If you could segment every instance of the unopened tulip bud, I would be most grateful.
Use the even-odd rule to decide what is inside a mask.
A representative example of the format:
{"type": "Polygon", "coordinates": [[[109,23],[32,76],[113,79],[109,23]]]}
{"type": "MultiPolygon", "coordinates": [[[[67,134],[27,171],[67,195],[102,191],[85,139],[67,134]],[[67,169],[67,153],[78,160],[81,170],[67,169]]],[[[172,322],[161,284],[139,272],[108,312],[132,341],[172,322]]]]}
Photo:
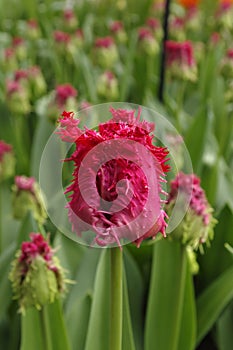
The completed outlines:
{"type": "Polygon", "coordinates": [[[102,97],[108,100],[117,100],[117,99],[119,95],[118,83],[117,79],[113,73],[109,71],[105,71],[98,79],[97,84],[97,91],[100,97],[102,97]]]}
{"type": "Polygon", "coordinates": [[[28,212],[31,211],[34,217],[39,223],[43,224],[47,217],[45,210],[44,200],[40,191],[39,186],[33,177],[19,176],[15,176],[15,183],[13,187],[13,214],[16,219],[23,219],[28,212]]]}
{"type": "Polygon", "coordinates": [[[225,79],[233,79],[233,47],[232,49],[228,49],[221,63],[221,70],[222,74],[227,78],[225,79]]]}
{"type": "Polygon", "coordinates": [[[10,48],[6,48],[3,52],[3,55],[2,59],[1,64],[3,71],[7,72],[8,71],[13,71],[18,68],[16,67],[18,66],[16,54],[15,49],[12,47],[8,47],[10,48]]]}
{"type": "Polygon", "coordinates": [[[69,8],[67,9],[65,9],[63,15],[63,21],[66,28],[66,29],[71,30],[77,28],[78,24],[78,20],[73,10],[69,8]]]}
{"type": "Polygon", "coordinates": [[[232,19],[233,13],[233,5],[232,0],[221,0],[216,15],[216,19],[222,30],[226,31],[231,31],[233,28],[233,23],[232,19]]]}
{"type": "Polygon", "coordinates": [[[184,80],[196,81],[197,77],[197,68],[195,60],[193,53],[193,48],[192,43],[188,41],[182,42],[170,41],[170,40],[166,42],[166,62],[168,73],[172,77],[184,80]]]}
{"type": "Polygon", "coordinates": [[[24,60],[27,56],[28,55],[26,42],[25,41],[23,38],[19,37],[14,37],[13,40],[12,45],[13,43],[13,47],[15,50],[16,55],[19,61],[20,61],[24,60]]]}
{"type": "Polygon", "coordinates": [[[63,84],[57,86],[54,92],[50,95],[50,99],[47,110],[47,114],[48,118],[52,121],[57,121],[57,116],[63,114],[61,113],[65,110],[70,111],[76,111],[78,106],[78,105],[76,97],[78,95],[78,91],[70,84],[63,84]]]}
{"type": "Polygon", "coordinates": [[[158,43],[155,38],[150,29],[146,27],[143,27],[138,30],[138,37],[140,50],[144,53],[149,56],[154,56],[158,53],[159,47],[158,43]]]}
{"type": "Polygon", "coordinates": [[[37,21],[35,19],[31,19],[27,21],[26,31],[25,35],[26,35],[28,39],[32,40],[36,40],[40,38],[41,36],[41,31],[37,21]]]}
{"type": "Polygon", "coordinates": [[[216,222],[212,214],[213,210],[208,202],[204,191],[200,185],[200,180],[195,174],[185,174],[180,172],[172,182],[171,180],[171,188],[166,207],[168,214],[170,214],[177,200],[179,201],[178,205],[180,210],[185,211],[185,203],[189,202],[189,206],[182,221],[170,236],[173,238],[180,239],[182,243],[195,249],[202,249],[202,245],[205,243],[209,243],[213,238],[213,227],[215,226],[216,222]]]}
{"type": "Polygon", "coordinates": [[[59,30],[55,30],[57,31],[54,31],[53,36],[55,44],[55,48],[58,52],[60,55],[65,56],[70,58],[68,59],[70,59],[75,51],[75,46],[71,39],[71,35],[68,33],[59,30]]]}
{"type": "Polygon", "coordinates": [[[152,17],[147,19],[146,23],[148,27],[152,32],[157,40],[160,40],[162,38],[163,32],[160,21],[157,19],[152,17]]]}
{"type": "Polygon", "coordinates": [[[20,249],[16,253],[15,259],[12,263],[12,267],[9,276],[10,281],[11,279],[14,296],[14,299],[17,299],[19,304],[19,311],[23,313],[30,307],[34,307],[40,310],[45,305],[54,302],[65,289],[64,271],[60,264],[58,258],[54,256],[54,252],[45,239],[40,233],[30,233],[30,242],[23,242],[20,249]]]}
{"type": "Polygon", "coordinates": [[[233,102],[233,80],[230,80],[228,84],[227,83],[227,88],[225,94],[225,98],[226,102],[233,102]]]}
{"type": "Polygon", "coordinates": [[[114,21],[110,26],[110,30],[116,39],[116,41],[123,44],[127,42],[127,35],[124,28],[123,23],[120,21],[114,21]]]}
{"type": "Polygon", "coordinates": [[[31,111],[31,107],[29,97],[28,89],[19,82],[14,80],[8,80],[6,84],[6,101],[9,109],[12,113],[19,114],[23,114],[23,115],[27,114],[31,111]]]}
{"type": "Polygon", "coordinates": [[[14,174],[15,164],[15,158],[12,150],[12,146],[11,145],[6,143],[2,140],[0,140],[0,182],[9,178],[14,174]]]}
{"type": "Polygon", "coordinates": [[[118,58],[118,53],[117,48],[112,37],[104,37],[102,38],[98,38],[95,42],[95,55],[97,64],[104,68],[112,68],[115,63],[117,62],[118,58]]]}
{"type": "Polygon", "coordinates": [[[77,48],[79,48],[83,47],[84,43],[84,35],[82,30],[81,29],[77,29],[73,35],[71,37],[71,44],[73,49],[74,47],[74,51],[76,51],[77,48]]]}
{"type": "Polygon", "coordinates": [[[185,29],[185,23],[186,25],[185,19],[184,17],[172,16],[171,17],[169,23],[169,27],[171,28],[170,33],[171,31],[171,38],[174,40],[180,41],[184,41],[186,36],[185,29]]]}
{"type": "Polygon", "coordinates": [[[37,66],[33,66],[28,69],[29,79],[31,87],[32,92],[32,96],[35,98],[37,98],[43,95],[46,91],[46,84],[45,79],[40,69],[41,68],[37,66]]]}

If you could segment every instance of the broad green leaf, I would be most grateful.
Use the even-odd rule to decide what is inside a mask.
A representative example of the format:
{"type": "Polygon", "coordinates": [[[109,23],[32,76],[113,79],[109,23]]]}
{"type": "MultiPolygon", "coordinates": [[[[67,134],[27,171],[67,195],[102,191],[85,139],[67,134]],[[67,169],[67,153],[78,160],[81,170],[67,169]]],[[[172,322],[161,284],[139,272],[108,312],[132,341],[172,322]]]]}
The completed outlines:
{"type": "Polygon", "coordinates": [[[215,236],[209,248],[205,247],[205,254],[199,256],[199,260],[201,275],[200,273],[197,277],[199,289],[199,293],[218,277],[221,273],[225,271],[228,267],[232,266],[232,257],[225,247],[225,242],[233,246],[232,224],[233,226],[233,216],[228,206],[225,206],[217,217],[218,223],[215,228],[215,236]]]}
{"type": "Polygon", "coordinates": [[[79,266],[81,263],[83,256],[86,251],[85,247],[79,244],[78,244],[59,232],[58,232],[55,237],[54,246],[57,250],[57,254],[56,254],[59,258],[62,266],[67,270],[69,274],[69,278],[73,279],[76,278],[76,274],[79,266]]]}
{"type": "Polygon", "coordinates": [[[185,136],[185,142],[190,154],[194,171],[195,173],[199,173],[201,169],[202,160],[205,144],[205,142],[207,135],[210,117],[207,109],[206,106],[200,109],[198,113],[195,117],[192,124],[188,130],[187,134],[185,136]]]}
{"type": "Polygon", "coordinates": [[[68,330],[69,337],[72,345],[73,350],[79,343],[80,349],[84,349],[89,319],[93,293],[95,276],[99,258],[101,251],[100,249],[85,248],[85,253],[83,256],[80,266],[79,265],[76,277],[76,284],[71,287],[68,295],[67,296],[65,312],[66,323],[69,325],[68,330]]]}
{"type": "Polygon", "coordinates": [[[136,33],[132,33],[130,40],[127,56],[127,61],[126,59],[125,65],[122,76],[119,86],[120,86],[120,96],[119,100],[121,101],[125,101],[129,90],[131,81],[130,78],[132,76],[133,64],[134,61],[133,58],[135,54],[136,47],[137,41],[137,37],[136,33]]]}
{"type": "Polygon", "coordinates": [[[204,153],[203,158],[203,166],[201,174],[201,185],[205,191],[209,202],[215,209],[217,205],[218,209],[221,205],[220,201],[216,199],[216,194],[219,180],[219,176],[221,176],[222,170],[219,159],[219,146],[215,137],[211,130],[206,136],[204,153]],[[219,172],[219,168],[221,168],[221,172],[219,172]]]}
{"type": "Polygon", "coordinates": [[[14,350],[15,349],[19,349],[20,340],[21,334],[20,335],[21,323],[21,315],[17,312],[18,310],[18,305],[16,302],[12,303],[8,309],[8,312],[5,319],[7,322],[6,324],[7,328],[6,328],[2,338],[0,334],[1,344],[1,348],[4,349],[14,350]],[[5,345],[4,347],[4,343],[5,341],[5,345]]]}
{"type": "Polygon", "coordinates": [[[220,314],[226,306],[233,298],[233,265],[224,272],[208,287],[207,287],[197,299],[197,345],[208,332],[217,320],[220,314]]]}
{"type": "Polygon", "coordinates": [[[233,327],[233,303],[231,303],[219,318],[216,325],[217,341],[219,348],[219,350],[232,350],[233,338],[233,331],[232,333],[233,327]]]}
{"type": "MultiPolygon", "coordinates": [[[[88,11],[85,16],[85,20],[83,25],[83,29],[85,40],[86,45],[92,45],[93,41],[94,27],[94,18],[93,14],[88,11]]],[[[87,3],[88,8],[89,10],[89,7],[87,3]]]]}
{"type": "Polygon", "coordinates": [[[198,82],[199,82],[199,88],[200,92],[203,102],[206,102],[211,95],[215,85],[216,78],[216,74],[218,70],[217,67],[219,67],[219,61],[221,58],[223,47],[222,45],[218,45],[220,46],[214,48],[214,50],[209,51],[205,58],[202,61],[200,69],[200,74],[198,82]]]}
{"type": "Polygon", "coordinates": [[[0,253],[5,251],[12,242],[17,240],[17,234],[20,226],[20,222],[19,221],[14,219],[12,213],[12,195],[11,186],[9,182],[5,182],[0,185],[0,240],[0,253]]]}
{"type": "Polygon", "coordinates": [[[40,99],[37,104],[36,113],[38,114],[38,118],[39,118],[33,141],[31,157],[31,175],[35,177],[38,181],[39,175],[39,168],[42,155],[45,146],[47,141],[54,130],[56,128],[49,121],[46,117],[46,111],[48,100],[45,96],[44,98],[40,99]]]}
{"type": "Polygon", "coordinates": [[[222,157],[219,162],[218,167],[219,165],[219,178],[217,191],[216,196],[216,201],[217,209],[219,210],[221,209],[227,204],[231,210],[232,214],[233,212],[233,182],[232,171],[222,157]]]}
{"type": "Polygon", "coordinates": [[[0,301],[1,299],[0,306],[0,319],[6,311],[12,299],[12,292],[10,282],[8,276],[10,271],[11,263],[14,257],[16,246],[15,242],[12,242],[0,257],[0,301]]]}
{"type": "MultiPolygon", "coordinates": [[[[202,180],[201,185],[202,187],[205,191],[208,201],[212,207],[214,207],[218,206],[218,204],[217,199],[216,199],[218,183],[219,179],[218,179],[220,172],[219,160],[217,158],[215,162],[215,163],[211,165],[203,165],[202,171],[200,177],[202,180]]],[[[222,202],[219,202],[220,206],[222,202]]]]}
{"type": "MultiPolygon", "coordinates": [[[[185,281],[187,265],[187,259],[185,249],[181,246],[179,242],[172,242],[168,240],[161,240],[154,245],[154,251],[150,286],[146,318],[145,341],[145,350],[150,350],[156,347],[160,350],[182,350],[178,348],[180,335],[182,328],[181,322],[182,322],[183,307],[185,291],[185,281]]],[[[182,346],[190,346],[184,343],[185,339],[184,337],[181,341],[182,346]]],[[[187,313],[186,309],[183,316],[187,313]]]]}
{"type": "Polygon", "coordinates": [[[85,350],[109,350],[109,345],[110,317],[109,319],[110,311],[110,249],[103,249],[101,255],[98,265],[96,275],[94,288],[93,301],[91,309],[90,318],[88,326],[87,337],[85,346],[85,350]]]}
{"type": "Polygon", "coordinates": [[[79,296],[73,306],[72,311],[71,309],[68,315],[66,312],[66,322],[68,326],[68,333],[71,344],[74,350],[78,343],[82,350],[84,348],[87,335],[88,324],[90,316],[92,301],[92,295],[90,292],[86,292],[86,294],[79,296]]]}
{"type": "Polygon", "coordinates": [[[97,95],[96,84],[93,84],[93,75],[94,71],[91,63],[88,57],[82,54],[80,54],[79,58],[79,62],[75,59],[76,68],[78,69],[82,68],[81,69],[85,83],[86,83],[88,94],[89,92],[89,99],[94,103],[98,102],[97,101],[97,95]]]}
{"type": "Polygon", "coordinates": [[[212,104],[214,119],[215,134],[219,142],[220,148],[222,154],[225,155],[226,149],[228,147],[229,137],[229,131],[231,134],[231,128],[229,128],[229,123],[230,121],[228,117],[227,109],[224,95],[225,93],[225,83],[223,79],[223,77],[217,77],[216,81],[215,79],[215,84],[213,84],[213,95],[211,100],[212,104]]]}

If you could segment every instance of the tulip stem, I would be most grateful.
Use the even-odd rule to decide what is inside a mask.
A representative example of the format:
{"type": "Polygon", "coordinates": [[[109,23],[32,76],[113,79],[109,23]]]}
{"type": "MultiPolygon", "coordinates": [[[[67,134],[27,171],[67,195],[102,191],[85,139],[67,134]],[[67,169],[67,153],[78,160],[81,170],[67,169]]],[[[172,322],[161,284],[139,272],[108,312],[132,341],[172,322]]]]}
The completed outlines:
{"type": "Polygon", "coordinates": [[[182,130],[182,116],[181,114],[184,109],[184,97],[187,84],[186,84],[187,82],[186,81],[182,81],[180,84],[180,86],[178,88],[178,94],[176,98],[177,100],[176,121],[177,119],[177,129],[181,134],[182,130]]]}
{"type": "Polygon", "coordinates": [[[111,310],[110,308],[111,313],[110,320],[110,350],[122,350],[122,251],[119,247],[111,248],[111,310]]]}
{"type": "Polygon", "coordinates": [[[180,265],[181,263],[180,270],[180,277],[178,295],[176,305],[176,321],[175,325],[173,329],[173,345],[172,349],[176,350],[178,347],[180,333],[181,325],[182,314],[185,290],[185,284],[187,268],[187,260],[186,251],[185,247],[181,246],[180,259],[180,265]]]}
{"type": "Polygon", "coordinates": [[[12,116],[12,125],[14,132],[16,157],[20,159],[17,170],[18,173],[22,173],[25,175],[29,175],[29,153],[28,130],[26,120],[25,121],[26,116],[18,115],[20,116],[12,116]]]}
{"type": "Polygon", "coordinates": [[[45,308],[47,307],[43,306],[40,312],[41,314],[41,324],[44,336],[45,348],[45,350],[51,350],[53,349],[51,337],[49,323],[47,312],[47,311],[45,308]]]}

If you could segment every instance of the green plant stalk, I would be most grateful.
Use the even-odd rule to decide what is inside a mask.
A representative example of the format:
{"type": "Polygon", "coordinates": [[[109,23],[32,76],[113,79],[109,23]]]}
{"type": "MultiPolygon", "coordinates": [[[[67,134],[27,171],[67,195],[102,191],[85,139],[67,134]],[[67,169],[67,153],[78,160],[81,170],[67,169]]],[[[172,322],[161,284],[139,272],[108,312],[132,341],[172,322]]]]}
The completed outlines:
{"type": "Polygon", "coordinates": [[[177,125],[176,125],[179,132],[182,132],[182,125],[181,114],[183,110],[184,104],[184,97],[186,89],[187,83],[186,81],[181,81],[180,84],[177,96],[177,102],[176,119],[177,125]]]}
{"type": "Polygon", "coordinates": [[[49,321],[46,308],[44,307],[43,306],[40,312],[41,328],[43,332],[44,337],[45,349],[46,350],[53,350],[52,342],[51,337],[49,323],[49,321]]]}
{"type": "Polygon", "coordinates": [[[155,58],[150,56],[148,57],[147,58],[147,68],[146,66],[147,70],[146,87],[146,91],[148,88],[149,92],[153,86],[154,69],[155,63],[155,58]]]}
{"type": "Polygon", "coordinates": [[[182,246],[181,251],[182,258],[181,259],[180,281],[180,286],[176,305],[177,307],[176,313],[176,317],[177,323],[176,321],[175,326],[173,329],[173,348],[170,350],[178,350],[179,338],[180,334],[181,322],[183,308],[183,304],[185,288],[185,282],[187,266],[187,262],[186,251],[185,247],[182,246]]]}
{"type": "Polygon", "coordinates": [[[20,116],[12,116],[12,125],[14,130],[14,134],[16,147],[16,155],[20,160],[19,169],[17,169],[17,171],[22,173],[25,175],[29,175],[29,157],[30,159],[29,151],[30,147],[29,146],[28,133],[29,135],[27,123],[26,116],[18,115],[20,116]]]}
{"type": "Polygon", "coordinates": [[[110,313],[111,311],[110,318],[110,350],[122,350],[122,307],[123,303],[122,290],[123,267],[122,266],[122,251],[119,247],[111,248],[111,302],[110,313]]]}

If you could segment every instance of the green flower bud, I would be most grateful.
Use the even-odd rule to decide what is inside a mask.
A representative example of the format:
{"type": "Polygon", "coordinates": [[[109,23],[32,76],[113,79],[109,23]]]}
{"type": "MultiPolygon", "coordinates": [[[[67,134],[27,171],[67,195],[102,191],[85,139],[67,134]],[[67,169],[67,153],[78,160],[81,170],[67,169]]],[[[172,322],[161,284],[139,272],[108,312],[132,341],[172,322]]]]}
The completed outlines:
{"type": "Polygon", "coordinates": [[[35,99],[43,95],[46,91],[47,86],[43,75],[40,69],[40,67],[36,66],[32,66],[34,67],[30,67],[28,72],[29,74],[29,81],[31,86],[32,94],[32,95],[35,99]]]}
{"type": "Polygon", "coordinates": [[[185,214],[184,218],[176,228],[171,235],[171,238],[181,240],[182,243],[194,249],[198,248],[202,250],[202,243],[209,243],[213,239],[214,233],[213,229],[217,221],[212,215],[213,210],[207,200],[204,191],[200,186],[200,179],[193,174],[187,175],[180,172],[175,179],[171,183],[171,188],[166,208],[168,215],[170,215],[175,205],[179,205],[179,210],[184,211],[185,209],[185,203],[189,202],[189,206],[185,214]],[[177,198],[178,202],[176,204],[177,198]]]}
{"type": "Polygon", "coordinates": [[[23,114],[23,115],[27,114],[31,111],[31,107],[29,97],[28,91],[20,82],[16,81],[7,81],[6,91],[7,89],[6,101],[9,109],[12,113],[19,114],[23,114]]]}
{"type": "Polygon", "coordinates": [[[98,38],[95,43],[95,57],[97,64],[98,64],[102,67],[108,69],[112,68],[119,58],[117,48],[112,37],[105,37],[103,38],[98,38]]]}
{"type": "Polygon", "coordinates": [[[15,176],[15,184],[13,187],[13,216],[17,219],[21,219],[25,217],[28,211],[32,211],[32,213],[36,221],[43,225],[47,217],[46,212],[44,208],[45,207],[44,202],[39,186],[35,181],[34,177],[29,178],[25,176],[15,176]]]}
{"type": "Polygon", "coordinates": [[[121,44],[125,44],[127,42],[128,38],[123,26],[123,23],[120,21],[114,21],[110,26],[110,30],[113,34],[116,39],[117,42],[121,44]]]}
{"type": "Polygon", "coordinates": [[[78,25],[78,20],[74,12],[71,8],[68,8],[64,10],[63,15],[63,19],[64,25],[67,30],[74,30],[78,25]]]}
{"type": "Polygon", "coordinates": [[[117,99],[119,95],[118,82],[116,78],[111,71],[107,71],[106,72],[102,74],[99,78],[97,82],[97,91],[100,97],[102,97],[108,100],[117,100],[117,99]]]}
{"type": "Polygon", "coordinates": [[[14,49],[15,48],[10,47],[8,48],[7,48],[3,51],[3,55],[1,61],[1,69],[5,72],[11,72],[17,69],[18,65],[17,60],[16,53],[14,49]]]}
{"type": "Polygon", "coordinates": [[[12,146],[4,142],[5,141],[0,140],[0,182],[9,178],[14,174],[15,166],[15,158],[12,150],[12,146]]]}
{"type": "Polygon", "coordinates": [[[145,27],[141,27],[138,31],[139,47],[142,52],[149,56],[154,56],[158,53],[159,49],[159,45],[153,34],[149,28],[145,27]]]}
{"type": "Polygon", "coordinates": [[[233,49],[228,49],[225,56],[222,61],[221,64],[221,71],[225,78],[228,79],[233,79],[233,49]]]}
{"type": "Polygon", "coordinates": [[[24,60],[28,55],[26,42],[25,41],[23,38],[19,37],[14,37],[12,41],[13,47],[15,50],[16,56],[20,62],[21,61],[24,60]]]}
{"type": "Polygon", "coordinates": [[[225,94],[225,98],[227,102],[233,102],[233,80],[231,80],[227,85],[225,94]]]}
{"type": "Polygon", "coordinates": [[[187,80],[195,82],[197,78],[197,67],[195,59],[193,53],[193,45],[190,41],[180,42],[169,40],[166,43],[166,62],[168,74],[172,77],[183,80],[187,80]]]}
{"type": "Polygon", "coordinates": [[[230,2],[225,4],[224,5],[224,1],[220,6],[218,12],[217,21],[220,27],[223,31],[231,31],[233,28],[233,23],[232,19],[233,13],[233,8],[230,2]]]}
{"type": "Polygon", "coordinates": [[[78,95],[78,91],[70,84],[61,84],[63,85],[58,85],[56,86],[56,90],[51,93],[48,100],[47,115],[48,119],[49,119],[53,122],[57,122],[57,116],[62,114],[64,110],[68,111],[72,111],[77,110],[78,105],[76,97],[78,95]]]}
{"type": "Polygon", "coordinates": [[[40,38],[41,36],[41,31],[39,26],[36,20],[35,19],[31,19],[27,21],[25,28],[25,33],[24,33],[27,38],[31,40],[36,40],[40,38]]]}
{"type": "Polygon", "coordinates": [[[67,282],[64,277],[64,271],[59,262],[58,258],[54,256],[54,253],[48,243],[40,233],[31,233],[30,236],[31,242],[22,242],[21,249],[16,252],[15,260],[12,263],[12,267],[9,276],[10,282],[11,280],[14,295],[14,299],[17,299],[19,303],[19,311],[24,313],[27,308],[34,307],[40,310],[45,305],[54,302],[57,297],[63,292],[65,291],[65,283],[67,282]]]}

